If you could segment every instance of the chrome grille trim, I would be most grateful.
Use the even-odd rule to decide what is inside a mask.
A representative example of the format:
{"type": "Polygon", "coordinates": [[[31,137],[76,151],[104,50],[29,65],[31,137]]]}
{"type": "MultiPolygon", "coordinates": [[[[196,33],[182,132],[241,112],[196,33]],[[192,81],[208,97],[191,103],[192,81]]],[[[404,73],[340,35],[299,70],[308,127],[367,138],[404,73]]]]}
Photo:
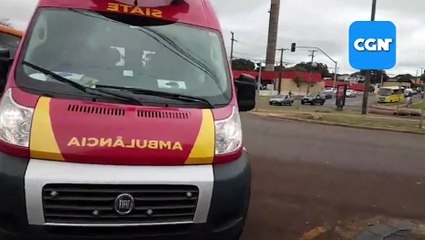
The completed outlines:
{"type": "MultiPolygon", "coordinates": [[[[191,185],[196,186],[199,190],[198,202],[192,223],[206,223],[208,215],[212,196],[214,177],[212,165],[186,166],[127,166],[80,164],[54,161],[34,160],[30,160],[25,176],[25,192],[28,223],[31,225],[44,225],[53,224],[58,225],[54,223],[47,223],[44,218],[42,190],[45,185],[50,184],[110,184],[114,185],[118,184],[127,185],[191,185]]],[[[126,224],[108,224],[104,225],[84,224],[84,226],[134,226],[133,222],[126,224]]],[[[181,224],[188,223],[188,221],[172,222],[161,224],[181,224]]],[[[140,226],[147,225],[153,225],[156,223],[136,223],[140,226]]],[[[80,224],[60,224],[60,226],[77,226],[80,224]]]]}
{"type": "Polygon", "coordinates": [[[198,201],[199,190],[196,186],[190,185],[132,185],[88,184],[49,184],[44,186],[43,191],[43,199],[44,215],[46,223],[83,224],[126,224],[184,222],[193,221],[198,201]],[[132,210],[125,214],[120,214],[115,210],[114,205],[115,199],[122,194],[127,194],[131,196],[134,201],[132,210]]]}
{"type": "MultiPolygon", "coordinates": [[[[72,224],[68,223],[64,224],[60,223],[46,223],[43,225],[48,226],[56,226],[67,227],[65,226],[74,227],[122,227],[129,227],[148,226],[159,226],[170,225],[170,223],[140,223],[122,224],[72,224]]],[[[180,225],[191,224],[194,222],[192,221],[189,221],[185,222],[179,222],[171,223],[174,225],[180,225]]]]}

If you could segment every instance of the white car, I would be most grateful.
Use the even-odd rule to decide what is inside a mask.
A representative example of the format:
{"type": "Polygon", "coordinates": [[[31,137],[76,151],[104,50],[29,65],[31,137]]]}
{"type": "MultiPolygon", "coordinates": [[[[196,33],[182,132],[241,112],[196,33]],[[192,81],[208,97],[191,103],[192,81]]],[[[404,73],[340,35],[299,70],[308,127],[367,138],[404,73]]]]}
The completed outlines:
{"type": "Polygon", "coordinates": [[[353,90],[350,89],[346,91],[346,97],[353,98],[355,98],[357,96],[357,92],[353,90]]]}

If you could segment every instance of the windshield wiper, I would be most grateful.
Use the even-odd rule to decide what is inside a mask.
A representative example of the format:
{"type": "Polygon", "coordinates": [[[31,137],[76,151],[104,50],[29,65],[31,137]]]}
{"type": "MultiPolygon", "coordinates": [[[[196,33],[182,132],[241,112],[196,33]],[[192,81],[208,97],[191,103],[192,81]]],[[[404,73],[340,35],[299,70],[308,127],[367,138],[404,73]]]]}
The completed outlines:
{"type": "Polygon", "coordinates": [[[114,89],[124,91],[128,91],[135,94],[141,94],[160,97],[165,98],[189,102],[199,102],[204,104],[211,108],[215,108],[213,104],[212,104],[207,100],[202,98],[184,95],[172,93],[158,91],[143,89],[128,87],[111,86],[105,85],[97,85],[94,87],[99,88],[114,89]]]}
{"type": "Polygon", "coordinates": [[[137,103],[138,104],[143,105],[141,101],[136,98],[129,96],[127,96],[97,89],[90,88],[73,81],[66,78],[54,72],[36,65],[26,61],[24,61],[21,63],[32,68],[46,75],[51,77],[56,80],[62,83],[66,84],[75,88],[85,93],[98,96],[105,97],[105,94],[110,95],[107,97],[115,96],[113,97],[119,98],[122,100],[124,100],[137,103]],[[90,92],[93,91],[95,92],[90,92]]]}
{"type": "MultiPolygon", "coordinates": [[[[166,48],[193,66],[199,69],[211,77],[221,91],[224,92],[224,90],[218,82],[218,78],[203,61],[195,57],[185,49],[181,47],[174,41],[165,35],[150,28],[141,26],[134,28],[146,34],[166,48]]],[[[83,11],[75,10],[71,10],[79,14],[94,18],[112,22],[118,24],[132,27],[133,25],[128,24],[123,22],[112,19],[102,15],[96,12],[90,12],[93,14],[89,14],[83,11]]]]}

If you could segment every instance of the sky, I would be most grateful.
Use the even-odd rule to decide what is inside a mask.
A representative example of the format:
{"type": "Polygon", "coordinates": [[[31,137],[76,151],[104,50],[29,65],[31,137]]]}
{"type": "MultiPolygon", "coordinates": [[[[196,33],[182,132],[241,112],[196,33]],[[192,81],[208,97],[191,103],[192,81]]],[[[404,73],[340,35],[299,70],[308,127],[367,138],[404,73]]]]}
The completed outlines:
{"type": "MultiPolygon", "coordinates": [[[[350,67],[348,60],[348,30],[351,23],[360,20],[370,20],[372,0],[281,0],[278,42],[278,48],[290,48],[291,43],[295,42],[300,46],[312,46],[320,48],[339,63],[338,73],[351,73],[357,71],[350,67]]],[[[270,0],[210,0],[218,15],[224,34],[227,51],[230,52],[231,32],[235,33],[236,42],[234,47],[235,57],[247,58],[258,61],[265,60],[269,14],[270,0]]],[[[387,72],[391,75],[410,73],[415,76],[418,71],[425,67],[425,18],[424,10],[425,5],[425,0],[378,0],[376,20],[390,20],[397,26],[397,66],[387,72]]],[[[37,0],[1,0],[0,18],[9,18],[16,28],[24,30],[34,10],[37,0]]],[[[297,49],[296,53],[284,52],[284,63],[291,65],[304,61],[310,61],[309,52],[305,49],[297,49]]],[[[327,64],[331,72],[334,72],[334,64],[325,55],[318,53],[314,61],[327,64]]],[[[277,62],[280,56],[276,55],[277,62]]]]}

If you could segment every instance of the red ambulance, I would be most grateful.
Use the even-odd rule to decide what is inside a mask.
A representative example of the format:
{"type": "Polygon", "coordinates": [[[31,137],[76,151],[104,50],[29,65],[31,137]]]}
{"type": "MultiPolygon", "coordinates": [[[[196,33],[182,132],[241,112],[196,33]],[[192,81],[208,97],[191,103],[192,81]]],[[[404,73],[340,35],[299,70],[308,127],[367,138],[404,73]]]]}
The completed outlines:
{"type": "Polygon", "coordinates": [[[237,240],[243,231],[250,199],[250,164],[242,142],[240,112],[252,110],[255,106],[255,79],[242,75],[238,81],[233,81],[218,20],[208,0],[41,0],[17,51],[15,58],[10,60],[10,49],[0,48],[0,69],[8,71],[0,77],[4,84],[0,106],[0,239],[186,239],[237,240]]]}

